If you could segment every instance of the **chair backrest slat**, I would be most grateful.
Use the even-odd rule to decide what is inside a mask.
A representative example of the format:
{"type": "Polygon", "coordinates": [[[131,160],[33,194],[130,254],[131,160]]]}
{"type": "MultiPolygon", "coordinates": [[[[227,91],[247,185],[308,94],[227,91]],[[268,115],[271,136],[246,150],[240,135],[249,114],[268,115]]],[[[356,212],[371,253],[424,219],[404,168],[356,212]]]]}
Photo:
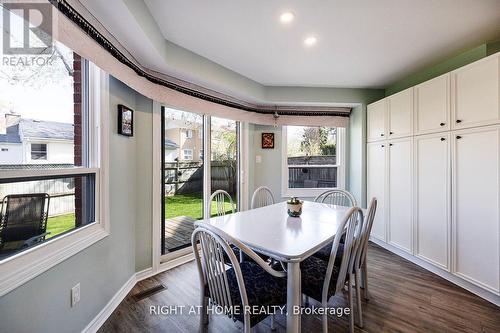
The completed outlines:
{"type": "Polygon", "coordinates": [[[316,202],[325,203],[333,205],[344,206],[349,207],[353,207],[357,206],[356,200],[352,194],[347,191],[340,189],[329,190],[324,192],[317,196],[314,200],[316,202]]]}
{"type": "Polygon", "coordinates": [[[230,195],[226,191],[222,190],[216,190],[211,196],[209,205],[210,215],[212,215],[212,201],[216,200],[215,201],[216,215],[218,216],[222,216],[226,214],[225,203],[227,197],[227,200],[230,204],[231,208],[231,212],[234,213],[235,212],[234,207],[233,201],[230,195]]]}
{"type": "Polygon", "coordinates": [[[253,194],[251,201],[251,209],[259,208],[262,207],[274,204],[275,202],[274,197],[272,192],[269,188],[265,186],[261,186],[256,189],[253,194]]]}
{"type": "Polygon", "coordinates": [[[367,213],[365,217],[365,221],[363,227],[362,235],[361,236],[359,248],[357,256],[356,255],[355,269],[360,269],[364,262],[367,254],[368,248],[368,243],[376,212],[377,206],[377,199],[373,197],[368,207],[367,213]]]}

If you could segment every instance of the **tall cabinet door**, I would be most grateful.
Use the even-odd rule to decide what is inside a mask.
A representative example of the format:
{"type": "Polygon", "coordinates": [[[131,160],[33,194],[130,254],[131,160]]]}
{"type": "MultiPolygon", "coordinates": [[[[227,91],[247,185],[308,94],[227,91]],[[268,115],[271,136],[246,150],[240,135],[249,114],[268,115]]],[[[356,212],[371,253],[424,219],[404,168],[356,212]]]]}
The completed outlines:
{"type": "Polygon", "coordinates": [[[377,198],[378,204],[376,213],[373,224],[371,235],[381,240],[386,241],[386,231],[385,196],[386,170],[386,142],[375,142],[367,145],[367,194],[368,202],[374,197],[377,198]]]}
{"type": "Polygon", "coordinates": [[[415,86],[414,91],[414,131],[416,135],[440,132],[445,131],[450,129],[450,99],[449,95],[450,85],[449,81],[450,75],[446,74],[415,86]]]}
{"type": "Polygon", "coordinates": [[[386,129],[386,100],[384,99],[367,106],[367,140],[370,141],[384,140],[387,136],[386,129]]]}
{"type": "Polygon", "coordinates": [[[452,91],[451,95],[452,113],[452,124],[455,129],[486,125],[497,123],[500,119],[499,97],[500,87],[500,55],[496,54],[458,69],[452,72],[452,91]]]}
{"type": "Polygon", "coordinates": [[[445,133],[415,137],[415,230],[416,234],[415,241],[415,255],[444,269],[449,271],[449,254],[450,242],[449,238],[451,222],[450,197],[451,166],[450,143],[450,135],[445,133]]]}
{"type": "Polygon", "coordinates": [[[389,214],[388,243],[408,252],[412,252],[412,211],[413,205],[412,200],[413,196],[412,189],[412,171],[413,167],[412,162],[413,158],[412,143],[412,138],[392,140],[389,145],[389,191],[388,210],[389,214]]]}
{"type": "Polygon", "coordinates": [[[389,139],[403,137],[411,136],[413,133],[413,88],[409,88],[387,98],[387,102],[389,125],[389,139]]]}
{"type": "Polygon", "coordinates": [[[499,294],[500,290],[499,226],[500,178],[499,172],[500,144],[500,127],[491,127],[477,128],[454,132],[453,182],[454,200],[453,228],[454,270],[456,274],[469,281],[499,294]]]}

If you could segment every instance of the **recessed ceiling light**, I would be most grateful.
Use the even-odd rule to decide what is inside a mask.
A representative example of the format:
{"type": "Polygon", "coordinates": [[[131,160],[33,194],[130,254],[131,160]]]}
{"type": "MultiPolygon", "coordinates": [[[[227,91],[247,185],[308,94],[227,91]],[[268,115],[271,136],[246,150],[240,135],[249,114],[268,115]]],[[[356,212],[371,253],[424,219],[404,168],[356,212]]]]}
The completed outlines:
{"type": "Polygon", "coordinates": [[[286,24],[292,22],[294,18],[294,14],[291,12],[285,12],[281,14],[280,19],[281,23],[282,23],[286,24]]]}
{"type": "Polygon", "coordinates": [[[313,36],[311,36],[307,37],[304,41],[304,44],[309,47],[315,45],[317,42],[317,38],[313,36]]]}

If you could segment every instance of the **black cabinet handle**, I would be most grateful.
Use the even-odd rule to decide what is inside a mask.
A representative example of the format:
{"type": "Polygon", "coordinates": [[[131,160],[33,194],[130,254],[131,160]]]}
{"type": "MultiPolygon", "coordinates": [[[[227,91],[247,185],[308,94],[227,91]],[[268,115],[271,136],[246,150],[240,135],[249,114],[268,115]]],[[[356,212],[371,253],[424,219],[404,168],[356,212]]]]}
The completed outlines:
{"type": "Polygon", "coordinates": [[[459,119],[458,120],[457,118],[456,123],[461,123],[463,121],[459,119]]]}
{"type": "Polygon", "coordinates": [[[381,145],[382,148],[386,146],[382,145],[381,145]]]}
{"type": "Polygon", "coordinates": [[[390,135],[394,134],[392,131],[389,133],[390,135]]]}
{"type": "Polygon", "coordinates": [[[440,122],[440,126],[445,126],[445,123],[442,122],[441,124],[440,122]]]}
{"type": "Polygon", "coordinates": [[[392,142],[391,144],[390,142],[389,146],[393,146],[392,142]]]}
{"type": "Polygon", "coordinates": [[[460,135],[456,136],[456,139],[461,139],[462,137],[463,136],[458,136],[460,135]]]}
{"type": "Polygon", "coordinates": [[[447,140],[444,138],[439,139],[442,141],[443,141],[447,140]]]}
{"type": "Polygon", "coordinates": [[[385,134],[381,134],[379,135],[383,137],[384,135],[385,134]]]}

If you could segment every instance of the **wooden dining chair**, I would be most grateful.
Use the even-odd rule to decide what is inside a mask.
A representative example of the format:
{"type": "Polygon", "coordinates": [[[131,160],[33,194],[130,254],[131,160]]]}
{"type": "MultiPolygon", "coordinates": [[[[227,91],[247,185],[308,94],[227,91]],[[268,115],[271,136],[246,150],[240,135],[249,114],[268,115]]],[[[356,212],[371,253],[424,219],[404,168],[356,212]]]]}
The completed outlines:
{"type": "Polygon", "coordinates": [[[314,200],[315,202],[331,204],[332,205],[344,206],[349,207],[353,207],[357,206],[356,200],[352,194],[347,191],[340,189],[329,190],[324,192],[317,196],[314,200]]]}
{"type": "Polygon", "coordinates": [[[265,186],[262,186],[257,188],[254,192],[252,196],[251,203],[251,209],[259,208],[262,207],[274,204],[275,202],[274,196],[272,192],[269,188],[265,186]]]}
{"type": "Polygon", "coordinates": [[[229,193],[223,190],[217,190],[210,195],[209,206],[209,213],[211,217],[212,215],[212,203],[215,199],[216,207],[216,212],[215,212],[217,216],[224,216],[226,213],[226,198],[229,203],[231,208],[231,213],[235,212],[233,201],[229,193]]]}
{"type": "MultiPolygon", "coordinates": [[[[329,260],[325,261],[313,256],[310,257],[301,262],[301,273],[302,293],[308,297],[310,297],[321,303],[323,308],[326,308],[329,299],[342,291],[347,281],[348,285],[348,296],[349,306],[351,310],[350,319],[350,332],[354,332],[353,299],[353,294],[351,276],[349,273],[354,266],[355,257],[360,244],[360,239],[363,223],[363,213],[361,209],[357,207],[352,207],[340,223],[333,241],[329,260]],[[345,230],[345,239],[343,251],[339,266],[335,265],[340,240],[345,230]]],[[[328,332],[328,317],[326,311],[322,316],[322,324],[324,333],[328,332]]]]}
{"type": "Polygon", "coordinates": [[[209,319],[208,312],[208,306],[216,306],[223,310],[225,314],[234,320],[242,322],[246,333],[250,332],[252,327],[267,317],[270,313],[250,313],[244,310],[255,306],[268,309],[274,306],[282,306],[286,304],[287,292],[286,272],[277,271],[272,268],[253,251],[242,243],[219,229],[202,221],[195,222],[196,228],[192,235],[192,246],[199,274],[202,311],[200,318],[200,328],[204,328],[209,319]],[[232,245],[237,247],[248,256],[251,260],[239,263],[232,249],[232,245]],[[228,269],[223,259],[224,255],[230,258],[232,266],[228,269]],[[241,311],[231,311],[237,309],[241,311]]]}

